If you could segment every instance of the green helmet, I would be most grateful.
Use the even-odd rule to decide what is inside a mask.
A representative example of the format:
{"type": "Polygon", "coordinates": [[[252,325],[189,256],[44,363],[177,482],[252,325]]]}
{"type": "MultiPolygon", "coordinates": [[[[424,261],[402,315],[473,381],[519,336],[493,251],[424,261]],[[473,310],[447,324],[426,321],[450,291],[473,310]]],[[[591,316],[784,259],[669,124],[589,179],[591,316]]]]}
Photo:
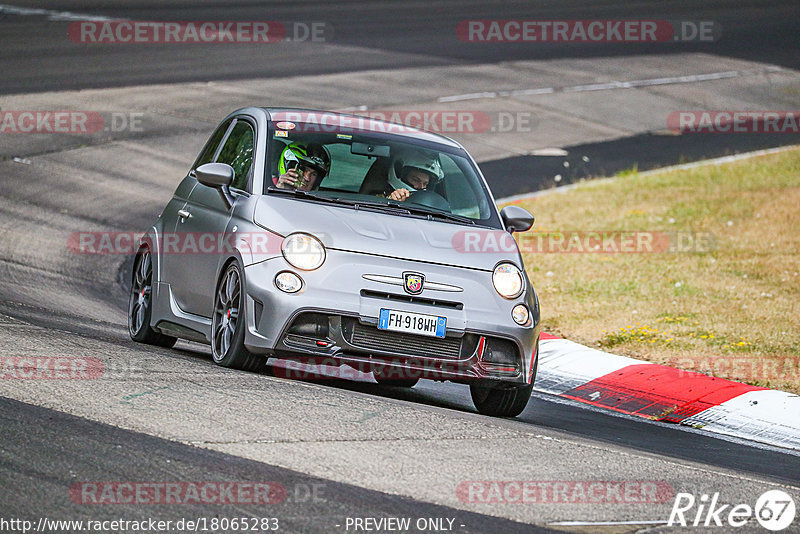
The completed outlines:
{"type": "Polygon", "coordinates": [[[281,176],[298,165],[309,166],[317,171],[320,179],[326,175],[330,168],[330,157],[326,149],[321,145],[314,143],[309,144],[305,146],[299,143],[295,142],[284,148],[279,161],[279,173],[281,176]]]}

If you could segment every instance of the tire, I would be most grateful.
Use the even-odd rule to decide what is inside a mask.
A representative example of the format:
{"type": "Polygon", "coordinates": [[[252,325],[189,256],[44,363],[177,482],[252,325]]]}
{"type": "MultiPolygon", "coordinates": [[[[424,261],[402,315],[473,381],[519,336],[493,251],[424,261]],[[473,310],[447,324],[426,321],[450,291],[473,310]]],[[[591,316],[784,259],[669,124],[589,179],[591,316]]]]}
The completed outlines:
{"type": "Polygon", "coordinates": [[[378,385],[407,388],[413,388],[419,381],[419,377],[411,378],[395,378],[391,376],[393,374],[391,370],[387,371],[386,367],[382,366],[380,367],[375,367],[372,372],[374,379],[380,384],[378,385]]]}
{"type": "Polygon", "coordinates": [[[212,357],[215,363],[223,367],[255,372],[263,370],[267,359],[260,355],[250,353],[244,346],[244,337],[246,326],[244,287],[244,283],[241,269],[235,261],[227,266],[215,289],[214,306],[212,317],[211,341],[212,349],[212,357]]]}
{"type": "Polygon", "coordinates": [[[505,417],[514,417],[520,414],[526,407],[530,398],[533,387],[533,383],[528,385],[493,389],[474,385],[470,385],[470,391],[473,402],[479,413],[490,416],[505,417]]]}
{"type": "Polygon", "coordinates": [[[131,339],[138,342],[153,345],[170,348],[176,343],[177,338],[163,334],[153,329],[150,324],[152,313],[152,258],[150,250],[145,248],[139,251],[135,257],[132,276],[128,312],[128,328],[131,339]]]}
{"type": "Polygon", "coordinates": [[[496,389],[484,388],[474,385],[470,385],[471,397],[479,413],[490,416],[507,417],[514,417],[522,413],[529,401],[538,370],[538,344],[539,340],[537,337],[536,351],[534,355],[535,360],[533,365],[530,384],[523,386],[510,386],[503,389],[496,389]]]}

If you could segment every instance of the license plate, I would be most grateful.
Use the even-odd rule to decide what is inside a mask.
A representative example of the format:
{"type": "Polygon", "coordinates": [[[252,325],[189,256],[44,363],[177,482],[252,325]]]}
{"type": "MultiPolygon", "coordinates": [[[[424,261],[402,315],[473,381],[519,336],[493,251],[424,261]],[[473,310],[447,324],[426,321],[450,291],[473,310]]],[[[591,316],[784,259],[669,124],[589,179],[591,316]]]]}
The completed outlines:
{"type": "Polygon", "coordinates": [[[378,328],[384,330],[432,336],[441,338],[445,337],[446,325],[446,318],[432,315],[412,313],[387,309],[381,309],[379,317],[378,328]]]}

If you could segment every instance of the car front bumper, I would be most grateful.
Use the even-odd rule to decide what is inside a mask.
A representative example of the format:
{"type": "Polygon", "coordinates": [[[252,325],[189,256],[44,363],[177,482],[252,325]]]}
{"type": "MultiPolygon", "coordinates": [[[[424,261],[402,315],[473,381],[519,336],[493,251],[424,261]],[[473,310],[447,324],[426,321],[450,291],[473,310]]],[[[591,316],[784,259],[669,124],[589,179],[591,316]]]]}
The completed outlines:
{"type": "Polygon", "coordinates": [[[249,351],[278,357],[348,365],[367,372],[374,366],[387,366],[401,376],[472,382],[527,384],[531,383],[539,331],[538,301],[530,284],[518,298],[509,300],[499,296],[493,288],[490,272],[459,267],[432,264],[329,249],[325,264],[315,271],[305,272],[292,268],[281,256],[245,267],[247,329],[244,343],[249,351]],[[382,308],[447,318],[445,338],[390,332],[376,328],[382,308]],[[409,296],[400,286],[365,278],[388,277],[399,278],[408,271],[423,274],[427,284],[420,295],[409,296]],[[295,294],[284,293],[275,286],[275,275],[290,270],[303,279],[303,287],[295,294]],[[530,319],[527,325],[519,326],[512,320],[511,309],[520,302],[529,308],[530,319]],[[451,287],[446,290],[436,288],[436,284],[451,287]]]}

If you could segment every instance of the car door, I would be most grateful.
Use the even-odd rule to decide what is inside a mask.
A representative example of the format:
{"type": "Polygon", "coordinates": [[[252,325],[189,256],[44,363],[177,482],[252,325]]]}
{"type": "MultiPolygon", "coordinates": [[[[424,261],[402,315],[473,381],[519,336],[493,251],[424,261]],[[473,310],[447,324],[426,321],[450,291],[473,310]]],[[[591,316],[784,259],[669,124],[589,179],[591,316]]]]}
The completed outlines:
{"type": "Polygon", "coordinates": [[[234,206],[229,207],[222,198],[217,189],[200,184],[193,189],[179,219],[177,230],[183,246],[180,252],[182,269],[175,277],[172,283],[174,297],[183,311],[204,317],[210,317],[212,313],[214,291],[218,272],[222,262],[227,257],[225,243],[231,243],[225,239],[225,231],[237,202],[246,200],[251,186],[253,157],[255,146],[255,126],[248,118],[237,117],[232,123],[213,161],[231,165],[236,172],[230,189],[234,199],[234,206]]]}
{"type": "MultiPolygon", "coordinates": [[[[220,124],[207,141],[188,174],[181,183],[174,196],[162,214],[163,226],[163,235],[159,237],[160,243],[160,281],[169,285],[175,298],[175,285],[185,274],[187,259],[184,255],[179,253],[183,227],[184,220],[181,215],[185,213],[189,195],[199,184],[194,175],[194,169],[203,164],[215,161],[217,156],[228,133],[233,124],[233,119],[229,119],[220,124]]],[[[183,308],[183,302],[176,298],[178,305],[183,308]]]]}

